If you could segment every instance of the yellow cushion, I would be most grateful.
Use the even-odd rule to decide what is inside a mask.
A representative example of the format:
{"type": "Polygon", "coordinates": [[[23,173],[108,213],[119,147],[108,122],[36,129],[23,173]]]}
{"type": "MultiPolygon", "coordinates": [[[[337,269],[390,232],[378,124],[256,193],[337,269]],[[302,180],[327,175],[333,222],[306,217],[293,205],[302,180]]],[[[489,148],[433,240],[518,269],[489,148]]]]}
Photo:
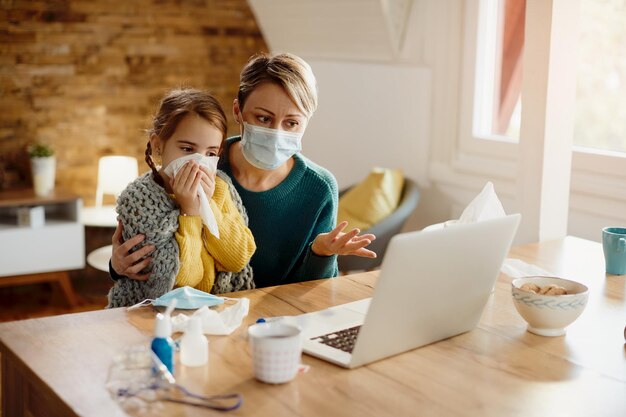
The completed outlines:
{"type": "Polygon", "coordinates": [[[403,173],[397,169],[374,168],[366,179],[349,190],[339,200],[337,222],[348,221],[348,229],[359,228],[363,230],[368,229],[393,212],[399,203],[404,181],[403,173]]]}

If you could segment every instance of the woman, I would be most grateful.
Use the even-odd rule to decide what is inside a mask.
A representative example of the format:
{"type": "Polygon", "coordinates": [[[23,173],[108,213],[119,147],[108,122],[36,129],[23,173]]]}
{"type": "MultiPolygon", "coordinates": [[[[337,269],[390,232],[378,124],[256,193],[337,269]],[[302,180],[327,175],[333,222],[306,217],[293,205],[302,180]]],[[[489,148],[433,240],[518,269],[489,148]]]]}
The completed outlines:
{"type": "MultiPolygon", "coordinates": [[[[227,139],[218,167],[230,176],[248,212],[250,228],[257,244],[257,250],[250,261],[256,286],[261,287],[337,276],[336,255],[350,255],[376,257],[375,253],[365,248],[376,238],[372,234],[360,235],[358,228],[344,233],[347,222],[342,222],[335,228],[338,196],[336,181],[331,173],[299,154],[302,135],[317,106],[317,90],[314,76],[309,65],[299,57],[289,54],[280,54],[275,56],[261,55],[253,56],[242,71],[238,95],[233,104],[233,113],[242,135],[227,139]]],[[[135,279],[141,279],[139,272],[150,260],[139,260],[149,252],[145,247],[131,254],[130,249],[142,240],[143,236],[136,236],[122,243],[117,232],[113,240],[112,272],[135,279]]]]}

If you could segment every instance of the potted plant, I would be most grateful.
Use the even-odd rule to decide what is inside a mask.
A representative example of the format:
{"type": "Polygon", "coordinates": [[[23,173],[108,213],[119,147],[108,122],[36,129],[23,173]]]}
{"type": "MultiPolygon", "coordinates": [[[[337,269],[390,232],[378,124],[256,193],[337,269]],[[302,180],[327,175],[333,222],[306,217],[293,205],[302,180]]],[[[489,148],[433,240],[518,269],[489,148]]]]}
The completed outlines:
{"type": "Polygon", "coordinates": [[[54,151],[51,146],[43,143],[34,143],[29,145],[27,150],[30,157],[34,191],[37,196],[46,196],[52,193],[54,189],[55,181],[56,159],[54,155],[54,151]]]}

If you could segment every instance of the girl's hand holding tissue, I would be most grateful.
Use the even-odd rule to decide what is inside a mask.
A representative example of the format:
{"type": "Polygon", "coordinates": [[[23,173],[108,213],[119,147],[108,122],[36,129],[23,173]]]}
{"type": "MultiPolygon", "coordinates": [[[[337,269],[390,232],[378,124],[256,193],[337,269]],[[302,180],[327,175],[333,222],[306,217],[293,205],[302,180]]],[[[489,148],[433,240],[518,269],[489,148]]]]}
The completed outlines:
{"type": "Polygon", "coordinates": [[[206,168],[201,166],[195,161],[189,160],[174,177],[169,179],[171,186],[182,212],[187,215],[200,215],[200,197],[198,193],[198,186],[202,187],[208,199],[212,198],[215,188],[215,174],[210,174],[206,168]]]}
{"type": "Polygon", "coordinates": [[[215,191],[215,182],[216,172],[212,172],[207,168],[201,165],[200,166],[200,170],[205,174],[202,178],[200,184],[204,190],[208,200],[211,199],[215,191]]]}
{"type": "Polygon", "coordinates": [[[215,188],[215,174],[217,170],[217,164],[219,157],[215,155],[208,156],[198,153],[194,153],[180,157],[172,161],[165,167],[164,172],[167,176],[173,189],[176,183],[177,190],[175,193],[183,215],[200,215],[204,224],[206,225],[212,235],[219,239],[219,229],[213,212],[210,206],[209,201],[213,196],[215,188]]]}

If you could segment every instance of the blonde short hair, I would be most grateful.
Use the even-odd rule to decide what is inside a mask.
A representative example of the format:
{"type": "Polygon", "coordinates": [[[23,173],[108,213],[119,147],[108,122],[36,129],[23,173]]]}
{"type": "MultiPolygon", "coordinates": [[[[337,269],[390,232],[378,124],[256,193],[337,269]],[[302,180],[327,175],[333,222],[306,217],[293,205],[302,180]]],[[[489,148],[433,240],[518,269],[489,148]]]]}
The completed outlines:
{"type": "Polygon", "coordinates": [[[262,53],[252,56],[241,72],[238,96],[239,108],[243,109],[246,99],[256,87],[265,82],[272,82],[281,86],[308,119],[312,116],[317,107],[317,87],[315,78],[309,64],[298,56],[286,53],[271,55],[262,53]]]}

